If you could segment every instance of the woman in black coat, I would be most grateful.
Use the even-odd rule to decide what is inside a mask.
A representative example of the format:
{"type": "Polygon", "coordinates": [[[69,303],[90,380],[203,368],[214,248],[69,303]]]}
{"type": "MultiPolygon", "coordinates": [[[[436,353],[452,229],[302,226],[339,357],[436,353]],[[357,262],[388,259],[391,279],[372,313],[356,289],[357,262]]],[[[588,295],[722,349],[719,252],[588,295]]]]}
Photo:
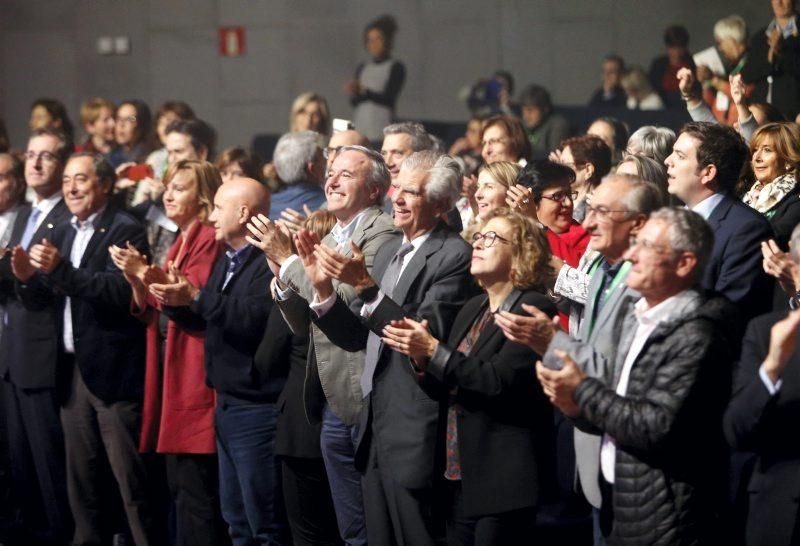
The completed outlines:
{"type": "Polygon", "coordinates": [[[534,364],[539,356],[527,347],[507,340],[492,318],[500,309],[525,314],[524,305],[534,305],[552,317],[557,313],[554,304],[544,293],[544,284],[551,275],[549,245],[540,228],[528,218],[507,209],[496,209],[474,236],[471,272],[486,292],[470,300],[457,315],[447,343],[436,340],[427,330],[425,322],[395,321],[384,330],[384,342],[395,350],[410,356],[416,371],[426,380],[440,382],[449,392],[447,424],[445,477],[450,486],[447,532],[448,545],[505,544],[532,539],[537,507],[548,494],[553,478],[554,448],[552,411],[535,377],[534,364]]]}

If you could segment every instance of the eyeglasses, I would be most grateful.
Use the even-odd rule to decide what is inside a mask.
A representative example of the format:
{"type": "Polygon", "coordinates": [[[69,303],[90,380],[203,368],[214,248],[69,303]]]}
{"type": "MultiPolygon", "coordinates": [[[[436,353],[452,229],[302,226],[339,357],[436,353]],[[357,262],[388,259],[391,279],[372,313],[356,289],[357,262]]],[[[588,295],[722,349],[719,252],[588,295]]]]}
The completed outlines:
{"type": "Polygon", "coordinates": [[[488,145],[493,145],[502,144],[506,143],[508,139],[505,137],[501,137],[499,138],[491,138],[487,140],[483,140],[481,143],[481,146],[484,147],[488,145]]]}
{"type": "Polygon", "coordinates": [[[662,245],[657,244],[647,240],[638,238],[635,236],[630,236],[629,239],[629,245],[630,249],[640,246],[645,249],[653,252],[657,254],[664,254],[670,252],[670,249],[662,245]]]}
{"type": "Polygon", "coordinates": [[[568,198],[572,201],[576,200],[578,196],[578,191],[560,191],[554,193],[550,195],[542,195],[541,198],[546,199],[553,200],[551,201],[562,203],[568,198]]]}
{"type": "Polygon", "coordinates": [[[343,146],[338,146],[336,147],[327,147],[323,149],[323,156],[326,160],[336,155],[343,146]]]}
{"type": "Polygon", "coordinates": [[[512,244],[509,240],[499,235],[493,231],[489,231],[484,233],[478,232],[474,234],[472,238],[473,244],[479,241],[483,241],[484,248],[489,248],[498,240],[506,244],[512,244]]]}
{"type": "Polygon", "coordinates": [[[586,218],[591,214],[595,214],[598,221],[603,222],[607,222],[615,220],[611,216],[612,213],[623,213],[628,214],[631,212],[627,210],[614,210],[601,206],[597,207],[593,207],[587,204],[586,209],[586,218]]]}
{"type": "Polygon", "coordinates": [[[115,123],[126,124],[134,124],[138,121],[137,120],[136,116],[130,116],[126,117],[117,117],[115,121],[117,122],[115,123]]]}
{"type": "Polygon", "coordinates": [[[35,161],[40,160],[45,163],[53,163],[58,161],[58,157],[54,154],[47,151],[43,151],[37,154],[37,153],[33,151],[29,151],[25,153],[26,161],[37,162],[35,161]]]}

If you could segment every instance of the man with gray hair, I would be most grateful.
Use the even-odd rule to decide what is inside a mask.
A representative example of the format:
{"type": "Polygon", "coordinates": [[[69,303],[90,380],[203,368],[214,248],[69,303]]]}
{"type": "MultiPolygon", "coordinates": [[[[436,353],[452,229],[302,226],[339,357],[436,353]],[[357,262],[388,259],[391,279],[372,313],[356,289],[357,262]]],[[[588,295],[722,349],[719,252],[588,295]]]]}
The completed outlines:
{"type": "Polygon", "coordinates": [[[272,194],[269,218],[276,220],[281,218],[281,212],[288,209],[299,212],[305,211],[304,206],[311,210],[317,210],[325,203],[325,195],[322,185],[325,179],[326,162],[319,144],[319,134],[313,131],[300,131],[284,134],[279,140],[274,150],[273,163],[284,188],[272,194]]]}
{"type": "Polygon", "coordinates": [[[461,179],[460,167],[452,158],[429,151],[412,153],[402,164],[392,198],[395,226],[402,232],[379,250],[375,257],[372,273],[367,270],[361,252],[354,252],[352,259],[324,246],[315,247],[310,239],[297,246],[316,294],[314,323],[336,344],[348,351],[366,350],[365,366],[361,381],[364,403],[356,455],[356,466],[364,473],[363,485],[368,537],[371,544],[434,545],[432,515],[434,473],[437,443],[440,436],[440,397],[409,368],[408,358],[381,344],[382,329],[391,322],[410,317],[425,321],[435,337],[445,340],[459,308],[478,291],[469,274],[471,247],[439,218],[450,209],[458,198],[461,179]],[[334,279],[355,289],[362,306],[348,305],[334,290],[334,279]]]}
{"type": "MultiPolygon", "coordinates": [[[[301,506],[319,506],[320,484],[324,487],[326,470],[340,535],[348,545],[366,544],[366,537],[360,475],[354,466],[355,446],[363,397],[359,383],[364,367],[364,351],[349,352],[337,346],[311,321],[315,299],[312,283],[297,255],[292,253],[289,239],[268,219],[259,217],[261,221],[250,223],[250,229],[256,238],[251,241],[267,255],[274,266],[277,281],[273,287],[274,296],[284,318],[294,333],[310,336],[307,371],[302,400],[287,400],[287,404],[300,404],[300,409],[317,427],[316,439],[295,438],[295,445],[309,445],[302,466],[297,457],[284,457],[283,470],[293,481],[315,473],[322,478],[304,481],[307,502],[300,501],[301,506]],[[318,451],[324,462],[324,468],[307,455],[318,451]]],[[[391,217],[379,208],[391,180],[381,155],[363,146],[347,145],[338,148],[325,185],[328,211],[335,215],[337,223],[320,244],[350,257],[357,247],[366,265],[371,269],[374,255],[393,238],[395,233],[391,217]]],[[[357,298],[353,287],[336,282],[334,287],[342,302],[350,305],[357,298]]],[[[319,536],[320,532],[308,523],[322,521],[320,513],[306,516],[306,536],[319,536]]],[[[300,231],[300,236],[307,236],[307,232],[300,231]]]]}
{"type": "Polygon", "coordinates": [[[557,333],[542,361],[536,364],[537,376],[551,402],[580,427],[603,434],[597,479],[603,495],[600,523],[604,534],[612,543],[709,543],[719,531],[719,516],[727,492],[726,449],[722,432],[722,417],[730,391],[730,372],[725,370],[732,354],[728,328],[732,306],[722,297],[708,299],[697,290],[713,247],[714,233],[700,215],[685,209],[665,208],[654,213],[637,234],[623,257],[632,264],[625,283],[642,295],[620,318],[622,322],[619,348],[612,362],[596,362],[609,359],[591,346],[557,333]],[[609,370],[607,377],[588,377],[582,370],[589,368],[609,370]]]}
{"type": "Polygon", "coordinates": [[[383,131],[384,137],[381,153],[393,180],[397,178],[402,162],[414,152],[432,149],[434,144],[422,124],[415,122],[402,122],[386,126],[383,131]]]}

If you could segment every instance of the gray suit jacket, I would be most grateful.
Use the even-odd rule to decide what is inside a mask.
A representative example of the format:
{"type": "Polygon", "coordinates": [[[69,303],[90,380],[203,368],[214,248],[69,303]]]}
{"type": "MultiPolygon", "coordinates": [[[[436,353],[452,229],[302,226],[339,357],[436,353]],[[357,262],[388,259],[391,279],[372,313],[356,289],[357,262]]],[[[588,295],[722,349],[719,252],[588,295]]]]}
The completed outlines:
{"type": "MultiPolygon", "coordinates": [[[[277,303],[285,320],[295,334],[310,334],[309,354],[304,385],[304,403],[309,420],[315,421],[321,418],[320,412],[321,408],[314,404],[313,387],[316,383],[313,373],[317,373],[326,400],[333,413],[347,425],[358,423],[363,398],[360,385],[360,378],[364,368],[364,351],[348,352],[332,343],[325,334],[311,322],[309,304],[314,299],[314,291],[307,278],[302,264],[298,258],[288,267],[283,280],[294,288],[289,298],[277,303]]],[[[371,271],[375,253],[396,235],[392,218],[377,207],[370,207],[354,232],[351,240],[360,247],[366,261],[367,268],[371,271]]],[[[349,305],[356,299],[355,290],[350,286],[334,281],[334,288],[341,299],[349,305]]],[[[327,246],[336,247],[337,243],[330,234],[321,241],[327,246]]],[[[348,246],[340,251],[347,256],[352,256],[352,249],[348,246]]]]}
{"type": "MultiPolygon", "coordinates": [[[[615,372],[613,365],[619,346],[624,317],[630,308],[641,296],[637,292],[627,287],[624,277],[592,323],[592,319],[598,298],[598,289],[602,278],[602,274],[594,274],[589,286],[584,318],[579,328],[577,341],[562,332],[558,332],[552,341],[545,356],[546,361],[554,358],[553,350],[562,350],[569,353],[587,375],[604,380],[609,385],[614,385],[615,372]],[[587,345],[607,358],[600,360],[588,357],[587,345]]],[[[582,423],[577,423],[578,428],[574,429],[577,475],[583,493],[591,505],[599,509],[601,503],[601,493],[599,485],[599,461],[602,436],[593,432],[582,423]]]]}

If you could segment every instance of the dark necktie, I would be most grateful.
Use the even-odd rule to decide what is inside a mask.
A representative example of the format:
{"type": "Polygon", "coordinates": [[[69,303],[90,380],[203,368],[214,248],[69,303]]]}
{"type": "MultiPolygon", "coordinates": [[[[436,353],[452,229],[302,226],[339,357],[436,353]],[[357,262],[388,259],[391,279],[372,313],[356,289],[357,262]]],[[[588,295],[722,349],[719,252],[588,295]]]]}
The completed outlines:
{"type": "MultiPolygon", "coordinates": [[[[365,367],[361,379],[362,394],[365,397],[371,392],[373,384],[373,377],[382,348],[382,342],[380,337],[373,332],[370,332],[367,342],[365,361],[365,367]]],[[[384,296],[391,298],[395,287],[399,278],[403,262],[403,258],[414,248],[410,242],[404,244],[400,247],[390,263],[387,267],[381,279],[380,286],[384,296]]]]}

